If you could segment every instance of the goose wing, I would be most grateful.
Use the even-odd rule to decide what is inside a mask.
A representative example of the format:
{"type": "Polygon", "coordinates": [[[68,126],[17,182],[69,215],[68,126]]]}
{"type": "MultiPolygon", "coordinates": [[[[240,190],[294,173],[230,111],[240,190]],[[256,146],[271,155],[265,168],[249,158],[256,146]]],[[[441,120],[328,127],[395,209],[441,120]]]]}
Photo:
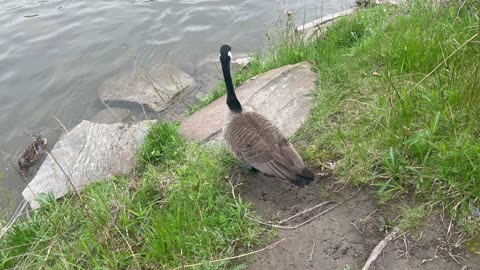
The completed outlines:
{"type": "Polygon", "coordinates": [[[231,122],[224,137],[237,158],[249,164],[260,171],[268,174],[275,175],[283,179],[295,180],[297,174],[300,174],[304,168],[303,161],[295,149],[284,135],[267,119],[259,114],[252,112],[243,113],[231,122]]]}

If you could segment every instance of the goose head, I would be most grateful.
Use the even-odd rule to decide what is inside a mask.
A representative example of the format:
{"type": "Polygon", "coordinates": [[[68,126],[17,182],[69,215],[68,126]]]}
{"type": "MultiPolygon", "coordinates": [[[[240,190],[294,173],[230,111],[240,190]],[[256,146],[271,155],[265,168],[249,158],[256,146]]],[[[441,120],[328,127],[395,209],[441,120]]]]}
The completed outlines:
{"type": "Polygon", "coordinates": [[[222,45],[220,49],[220,60],[222,64],[225,63],[229,63],[231,60],[232,59],[231,48],[229,45],[222,45]]]}

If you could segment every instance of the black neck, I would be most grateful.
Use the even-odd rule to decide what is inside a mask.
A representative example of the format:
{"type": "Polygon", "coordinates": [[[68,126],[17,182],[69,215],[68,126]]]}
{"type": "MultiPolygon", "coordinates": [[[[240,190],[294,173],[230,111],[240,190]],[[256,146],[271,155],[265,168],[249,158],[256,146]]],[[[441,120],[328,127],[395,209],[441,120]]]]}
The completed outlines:
{"type": "Polygon", "coordinates": [[[240,103],[237,98],[235,93],[230,71],[230,64],[228,60],[227,61],[223,61],[221,60],[222,69],[226,86],[227,92],[227,104],[230,110],[234,112],[238,113],[242,112],[242,107],[240,103]]]}

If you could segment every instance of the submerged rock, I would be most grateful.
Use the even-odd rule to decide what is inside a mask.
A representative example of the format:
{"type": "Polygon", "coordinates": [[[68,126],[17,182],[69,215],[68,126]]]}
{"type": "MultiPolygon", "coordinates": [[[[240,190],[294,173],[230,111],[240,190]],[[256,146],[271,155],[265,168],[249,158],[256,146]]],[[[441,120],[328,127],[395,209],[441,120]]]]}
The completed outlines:
{"type": "Polygon", "coordinates": [[[102,110],[95,114],[90,120],[91,121],[97,123],[106,124],[110,124],[122,122],[132,122],[136,120],[132,114],[128,109],[120,108],[109,108],[102,110]]]}
{"type": "Polygon", "coordinates": [[[116,174],[127,173],[133,169],[136,163],[134,155],[142,143],[152,121],[145,121],[132,124],[121,123],[115,124],[100,124],[84,120],[77,126],[63,137],[53,148],[33,179],[21,194],[34,210],[40,206],[36,198],[43,193],[52,193],[56,199],[65,196],[72,187],[62,170],[68,175],[76,189],[80,189],[88,183],[108,178],[116,174]],[[57,160],[58,164],[53,160],[52,155],[57,160]]]}
{"type": "Polygon", "coordinates": [[[179,93],[188,87],[194,84],[193,78],[184,72],[168,65],[160,65],[146,71],[142,70],[136,70],[131,74],[121,74],[105,81],[100,87],[99,92],[99,96],[107,105],[114,106],[130,107],[133,105],[144,106],[147,110],[160,111],[166,108],[169,102],[179,93]]]}
{"type": "MultiPolygon", "coordinates": [[[[247,81],[241,86],[236,89],[236,94],[242,105],[250,106],[256,111],[269,119],[289,138],[306,120],[313,106],[314,92],[316,85],[317,74],[313,70],[313,66],[308,62],[302,62],[294,65],[289,65],[275,69],[259,75],[247,81]]],[[[201,110],[195,113],[181,123],[180,129],[180,133],[184,136],[196,141],[208,141],[217,138],[221,134],[221,130],[223,126],[223,118],[226,105],[226,96],[225,95],[201,110]]]]}

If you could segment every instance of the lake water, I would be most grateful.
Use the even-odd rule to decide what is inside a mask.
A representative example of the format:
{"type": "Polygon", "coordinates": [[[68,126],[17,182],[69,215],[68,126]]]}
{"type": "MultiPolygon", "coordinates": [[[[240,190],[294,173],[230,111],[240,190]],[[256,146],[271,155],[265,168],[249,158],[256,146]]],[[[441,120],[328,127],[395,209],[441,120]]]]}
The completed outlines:
{"type": "Polygon", "coordinates": [[[297,25],[352,6],[353,1],[311,0],[288,1],[284,0],[155,0],[148,1],[116,0],[89,1],[79,0],[56,1],[52,0],[0,0],[0,173],[4,175],[0,183],[0,188],[6,192],[0,193],[0,204],[4,209],[7,204],[18,200],[25,185],[9,164],[31,140],[29,133],[41,134],[49,139],[50,149],[58,139],[62,130],[54,115],[70,130],[84,119],[89,119],[105,107],[98,101],[98,89],[102,82],[114,75],[131,68],[135,59],[147,66],[162,62],[171,63],[188,73],[194,72],[195,66],[207,59],[218,57],[218,49],[221,44],[228,43],[233,47],[234,54],[260,51],[264,45],[266,32],[277,25],[280,18],[285,16],[285,9],[294,11],[297,25]]]}

